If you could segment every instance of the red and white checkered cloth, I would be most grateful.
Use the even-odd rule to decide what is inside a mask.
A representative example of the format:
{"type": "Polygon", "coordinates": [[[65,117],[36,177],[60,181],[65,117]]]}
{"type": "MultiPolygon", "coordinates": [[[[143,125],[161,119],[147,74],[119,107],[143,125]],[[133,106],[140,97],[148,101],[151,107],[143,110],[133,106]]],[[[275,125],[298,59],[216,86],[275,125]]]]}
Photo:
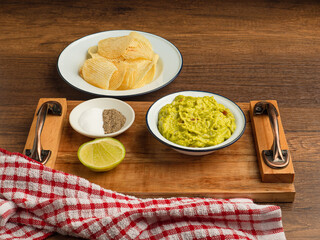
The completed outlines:
{"type": "Polygon", "coordinates": [[[279,207],[271,205],[258,205],[247,199],[232,199],[228,200],[195,198],[143,199],[128,196],[104,189],[82,178],[48,168],[18,153],[11,153],[0,148],[0,239],[44,239],[55,232],[65,235],[75,236],[90,239],[259,239],[278,240],[285,239],[281,218],[281,211],[279,207]]]}

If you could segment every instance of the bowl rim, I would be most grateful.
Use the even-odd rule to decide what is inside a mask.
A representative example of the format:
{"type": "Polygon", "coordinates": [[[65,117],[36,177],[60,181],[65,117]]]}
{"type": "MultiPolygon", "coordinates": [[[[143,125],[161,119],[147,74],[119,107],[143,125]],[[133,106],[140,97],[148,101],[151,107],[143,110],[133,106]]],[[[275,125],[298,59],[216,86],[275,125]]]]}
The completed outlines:
{"type": "Polygon", "coordinates": [[[148,130],[157,140],[166,145],[170,147],[181,151],[194,152],[208,152],[215,151],[221,149],[222,149],[231,145],[240,139],[244,132],[246,128],[246,118],[244,113],[240,107],[233,101],[226,97],[219,94],[213,93],[208,91],[194,90],[187,90],[183,91],[180,91],[169,94],[158,99],[150,106],[146,114],[145,119],[148,130]],[[227,144],[222,146],[216,147],[217,145],[206,147],[206,149],[200,148],[194,148],[190,149],[190,147],[186,147],[181,145],[175,144],[179,146],[172,145],[170,140],[169,139],[167,143],[154,134],[149,125],[148,118],[150,111],[155,104],[162,99],[168,97],[172,95],[179,94],[183,95],[183,93],[187,93],[188,92],[195,92],[206,93],[214,95],[221,97],[234,104],[235,108],[236,106],[244,119],[244,123],[243,128],[239,134],[234,140],[227,144]]]}
{"type": "MultiPolygon", "coordinates": [[[[74,130],[83,135],[89,137],[93,138],[112,137],[119,135],[129,129],[132,125],[135,120],[135,112],[131,105],[126,102],[116,98],[108,97],[97,97],[99,98],[95,98],[84,101],[80,103],[72,109],[69,115],[69,123],[74,130]],[[126,107],[127,110],[131,119],[127,119],[129,120],[127,126],[123,126],[122,128],[115,132],[101,135],[93,134],[87,132],[80,127],[81,126],[77,127],[78,123],[77,122],[76,126],[74,121],[77,119],[71,120],[74,118],[73,116],[78,109],[82,106],[89,105],[93,102],[97,102],[101,101],[106,101],[113,102],[117,104],[121,104],[126,107]]],[[[116,107],[114,108],[119,111],[116,107]]]]}

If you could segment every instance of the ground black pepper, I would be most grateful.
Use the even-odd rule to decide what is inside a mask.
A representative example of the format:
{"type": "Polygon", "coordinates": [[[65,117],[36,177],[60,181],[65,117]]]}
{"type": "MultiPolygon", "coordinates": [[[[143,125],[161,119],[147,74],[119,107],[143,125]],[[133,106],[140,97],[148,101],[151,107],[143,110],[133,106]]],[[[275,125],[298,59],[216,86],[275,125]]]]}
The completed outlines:
{"type": "Polygon", "coordinates": [[[103,111],[103,126],[105,134],[112,133],[117,131],[121,129],[125,123],[126,119],[118,110],[114,109],[106,109],[104,110],[103,111]]]}

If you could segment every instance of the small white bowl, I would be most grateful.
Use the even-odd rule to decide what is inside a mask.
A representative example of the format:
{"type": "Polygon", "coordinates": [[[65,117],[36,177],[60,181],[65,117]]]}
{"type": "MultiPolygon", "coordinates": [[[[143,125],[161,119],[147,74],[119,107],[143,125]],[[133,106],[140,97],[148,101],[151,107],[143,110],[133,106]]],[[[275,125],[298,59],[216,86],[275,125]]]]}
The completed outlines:
{"type": "MultiPolygon", "coordinates": [[[[107,137],[114,137],[122,133],[128,129],[133,123],[135,118],[135,113],[131,106],[123,101],[117,99],[111,98],[95,98],[97,99],[92,99],[84,102],[75,107],[71,112],[69,117],[69,121],[72,128],[79,133],[88,137],[94,138],[107,137]],[[109,109],[115,109],[122,113],[126,119],[124,126],[119,130],[115,132],[107,134],[104,134],[103,128],[99,134],[87,131],[81,127],[81,125],[79,121],[82,114],[91,109],[102,109],[100,110],[109,109]]],[[[102,120],[102,113],[101,118],[102,120]]],[[[95,122],[92,123],[95,124],[95,122]]]]}
{"type": "Polygon", "coordinates": [[[157,140],[166,145],[181,153],[189,155],[204,155],[209,154],[215,151],[229,146],[236,142],[240,138],[244,132],[246,125],[246,119],[244,114],[240,107],[232,101],[227,98],[220,95],[208,92],[200,91],[184,91],[171,94],[159,99],[151,105],[146,115],[146,123],[149,131],[157,140]],[[198,148],[182,146],[172,142],[162,136],[158,129],[158,115],[161,108],[167,104],[172,103],[174,98],[179,95],[198,97],[209,96],[213,96],[218,103],[222,104],[231,111],[235,118],[236,122],[236,129],[229,139],[217,145],[208,147],[198,148]]]}

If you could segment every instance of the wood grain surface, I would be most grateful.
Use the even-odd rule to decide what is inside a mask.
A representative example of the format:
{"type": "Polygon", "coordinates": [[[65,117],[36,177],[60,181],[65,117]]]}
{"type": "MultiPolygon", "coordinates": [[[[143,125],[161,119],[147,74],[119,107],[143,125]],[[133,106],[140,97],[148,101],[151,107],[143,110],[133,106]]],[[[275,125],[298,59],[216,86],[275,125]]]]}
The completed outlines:
{"type": "MultiPolygon", "coordinates": [[[[168,1],[55,1],[1,1],[0,20],[0,147],[12,151],[22,152],[34,114],[34,108],[41,97],[66,98],[70,100],[85,100],[97,97],[74,89],[60,78],[56,68],[57,59],[61,51],[73,41],[87,35],[102,31],[120,29],[133,29],[152,33],[167,39],[177,46],[183,55],[184,64],[181,73],[171,84],[155,92],[125,100],[142,101],[153,101],[170,93],[181,90],[205,90],[220,94],[238,102],[246,102],[259,99],[276,99],[281,110],[281,118],[294,163],[295,175],[296,197],[294,203],[279,203],[282,209],[284,228],[288,239],[320,239],[320,179],[319,175],[320,125],[320,3],[316,1],[234,1],[168,1]]],[[[62,239],[62,236],[56,236],[51,239],[62,239]]]]}

